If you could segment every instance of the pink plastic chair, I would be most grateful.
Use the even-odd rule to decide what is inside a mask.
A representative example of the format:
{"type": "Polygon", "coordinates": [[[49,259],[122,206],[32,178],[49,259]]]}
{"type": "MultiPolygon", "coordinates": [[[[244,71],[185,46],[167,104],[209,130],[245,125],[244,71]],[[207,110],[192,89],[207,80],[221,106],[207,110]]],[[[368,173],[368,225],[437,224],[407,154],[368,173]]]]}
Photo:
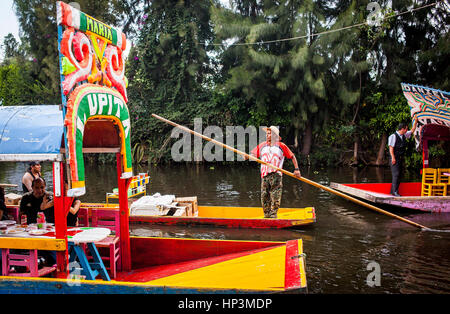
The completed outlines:
{"type": "Polygon", "coordinates": [[[15,220],[18,223],[20,223],[19,219],[19,206],[17,205],[6,205],[7,209],[7,214],[12,216],[14,221],[15,220]]]}
{"type": "Polygon", "coordinates": [[[119,210],[105,209],[91,209],[91,227],[102,227],[109,228],[115,234],[108,237],[101,241],[95,242],[95,244],[99,251],[103,248],[108,248],[109,252],[108,256],[103,255],[100,251],[100,255],[102,256],[102,260],[110,262],[104,264],[110,267],[106,267],[110,272],[110,276],[115,279],[117,270],[121,270],[121,265],[120,261],[121,259],[119,243],[120,245],[120,221],[119,210]]]}
{"type": "Polygon", "coordinates": [[[89,209],[86,207],[80,207],[78,213],[78,226],[81,227],[88,227],[89,225],[89,209]]]}
{"type": "Polygon", "coordinates": [[[2,249],[2,275],[7,276],[11,275],[15,276],[34,277],[38,277],[46,275],[56,271],[56,265],[49,267],[44,267],[38,270],[38,257],[37,250],[28,250],[28,254],[24,253],[18,254],[10,253],[10,249],[2,249]],[[28,268],[29,272],[21,273],[11,272],[11,266],[24,266],[28,268]]]}

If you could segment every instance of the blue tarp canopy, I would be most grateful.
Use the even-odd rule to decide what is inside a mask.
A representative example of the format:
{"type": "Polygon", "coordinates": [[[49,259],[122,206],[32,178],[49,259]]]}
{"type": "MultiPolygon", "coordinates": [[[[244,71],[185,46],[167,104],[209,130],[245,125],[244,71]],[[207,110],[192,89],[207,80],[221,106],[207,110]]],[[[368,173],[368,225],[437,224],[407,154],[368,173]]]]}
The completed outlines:
{"type": "Polygon", "coordinates": [[[35,105],[31,106],[0,106],[0,161],[29,161],[33,160],[48,161],[62,161],[62,156],[60,151],[63,135],[63,114],[58,105],[35,105]]]}

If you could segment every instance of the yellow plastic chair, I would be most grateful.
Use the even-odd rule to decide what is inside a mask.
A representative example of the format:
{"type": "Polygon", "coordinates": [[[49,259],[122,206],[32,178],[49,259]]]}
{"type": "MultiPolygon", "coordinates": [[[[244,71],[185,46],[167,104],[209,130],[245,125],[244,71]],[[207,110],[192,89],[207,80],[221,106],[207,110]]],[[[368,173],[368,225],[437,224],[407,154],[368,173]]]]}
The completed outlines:
{"type": "Polygon", "coordinates": [[[437,183],[444,184],[446,185],[446,194],[444,195],[450,195],[450,168],[438,168],[437,171],[437,183]]]}
{"type": "Polygon", "coordinates": [[[447,185],[445,184],[440,183],[436,183],[431,185],[431,196],[446,196],[447,194],[447,185]]]}
{"type": "Polygon", "coordinates": [[[437,169],[433,168],[423,168],[422,171],[422,187],[421,196],[443,196],[447,195],[447,184],[437,182],[437,169]]]}
{"type": "Polygon", "coordinates": [[[431,185],[436,182],[436,169],[432,168],[423,168],[422,171],[422,185],[421,196],[431,196],[431,185]]]}

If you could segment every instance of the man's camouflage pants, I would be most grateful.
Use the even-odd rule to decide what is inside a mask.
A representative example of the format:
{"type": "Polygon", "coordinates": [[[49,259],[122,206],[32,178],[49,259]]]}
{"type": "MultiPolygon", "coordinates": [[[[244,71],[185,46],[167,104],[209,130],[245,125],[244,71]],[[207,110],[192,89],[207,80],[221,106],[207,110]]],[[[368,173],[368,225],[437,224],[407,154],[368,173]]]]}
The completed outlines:
{"type": "Polygon", "coordinates": [[[282,176],[274,172],[269,174],[262,178],[261,187],[261,200],[265,218],[276,218],[278,210],[280,206],[282,194],[282,176]]]}

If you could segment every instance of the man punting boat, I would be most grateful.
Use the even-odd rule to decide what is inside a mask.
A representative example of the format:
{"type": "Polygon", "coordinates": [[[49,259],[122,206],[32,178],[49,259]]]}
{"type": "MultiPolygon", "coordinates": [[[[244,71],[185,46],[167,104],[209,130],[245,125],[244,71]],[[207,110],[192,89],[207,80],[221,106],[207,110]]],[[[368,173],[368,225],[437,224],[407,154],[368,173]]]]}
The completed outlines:
{"type": "MultiPolygon", "coordinates": [[[[429,143],[439,141],[450,143],[450,93],[445,91],[417,85],[402,83],[402,90],[410,108],[411,116],[415,120],[411,134],[416,139],[416,149],[422,152],[422,175],[421,182],[407,182],[399,183],[397,175],[401,175],[401,171],[393,166],[393,184],[387,183],[363,183],[345,184],[332,182],[331,187],[340,191],[374,203],[389,205],[404,208],[430,212],[450,212],[450,187],[449,178],[446,174],[450,173],[449,156],[440,160],[441,165],[437,168],[430,167],[429,156],[429,143]],[[396,191],[397,182],[399,186],[396,191]]],[[[402,155],[403,144],[397,148],[397,155],[402,155]]],[[[407,130],[403,128],[399,135],[407,130]]],[[[396,148],[394,144],[394,158],[396,148]]],[[[390,151],[393,149],[390,142],[390,151]]]]}

